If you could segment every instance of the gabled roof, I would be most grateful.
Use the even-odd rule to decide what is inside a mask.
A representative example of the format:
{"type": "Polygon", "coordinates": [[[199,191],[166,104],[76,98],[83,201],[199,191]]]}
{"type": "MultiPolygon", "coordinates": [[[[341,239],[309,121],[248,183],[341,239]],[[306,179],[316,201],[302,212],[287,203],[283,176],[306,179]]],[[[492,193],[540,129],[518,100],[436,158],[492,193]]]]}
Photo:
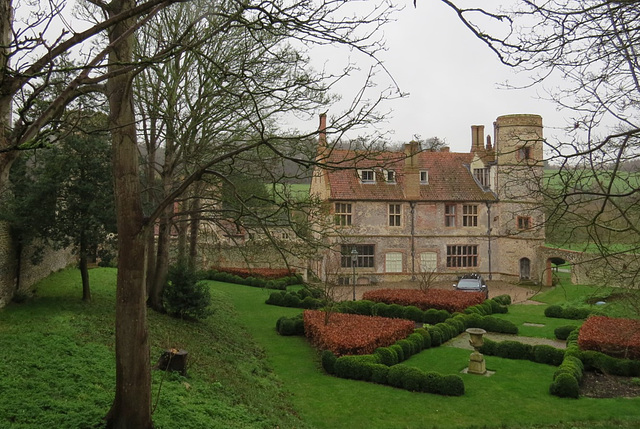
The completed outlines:
{"type": "Polygon", "coordinates": [[[419,171],[428,170],[428,184],[419,184],[419,201],[495,201],[496,197],[492,192],[483,190],[474,179],[468,168],[473,158],[474,153],[432,152],[428,151],[415,153],[417,164],[416,169],[406,168],[406,155],[402,152],[382,152],[366,157],[364,153],[350,150],[333,150],[325,161],[326,165],[337,167],[326,171],[331,200],[387,200],[391,201],[416,200],[407,196],[407,180],[420,181],[419,171]],[[360,168],[377,170],[375,183],[361,183],[357,172],[360,168]],[[382,176],[382,169],[395,171],[396,183],[387,183],[382,176]],[[413,174],[412,178],[407,176],[413,174]]]}

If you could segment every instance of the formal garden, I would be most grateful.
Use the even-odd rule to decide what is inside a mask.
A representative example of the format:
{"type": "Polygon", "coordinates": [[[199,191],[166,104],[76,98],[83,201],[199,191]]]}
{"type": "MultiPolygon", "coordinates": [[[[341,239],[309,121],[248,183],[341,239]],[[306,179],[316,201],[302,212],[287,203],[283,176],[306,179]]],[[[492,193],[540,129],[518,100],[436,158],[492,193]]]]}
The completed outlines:
{"type": "MultiPolygon", "coordinates": [[[[630,298],[616,290],[565,284],[539,292],[533,299],[540,304],[511,304],[508,295],[485,300],[472,293],[454,294],[436,289],[410,302],[412,293],[377,291],[356,302],[322,303],[321,294],[297,284],[296,276],[280,279],[244,278],[242,273],[207,273],[204,284],[211,293],[210,315],[198,321],[149,312],[152,364],[168,349],[186,350],[189,354],[186,374],[153,370],[153,418],[157,428],[361,428],[574,428],[637,427],[640,422],[640,372],[637,320],[624,303],[630,298]],[[487,375],[465,373],[469,364],[468,327],[487,330],[481,351],[486,363],[487,375]]],[[[114,390],[114,332],[115,268],[90,269],[93,292],[92,303],[81,302],[76,296],[81,284],[77,270],[69,269],[53,274],[38,285],[34,296],[0,310],[1,372],[0,427],[30,428],[53,427],[84,428],[100,427],[109,408],[114,390]]]]}

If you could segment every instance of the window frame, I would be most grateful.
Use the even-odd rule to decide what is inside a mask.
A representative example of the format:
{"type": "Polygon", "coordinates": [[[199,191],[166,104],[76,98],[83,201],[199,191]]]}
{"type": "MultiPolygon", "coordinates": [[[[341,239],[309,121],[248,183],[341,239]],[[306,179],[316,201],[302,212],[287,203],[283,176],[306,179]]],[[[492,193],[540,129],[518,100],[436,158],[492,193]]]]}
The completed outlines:
{"type": "Polygon", "coordinates": [[[388,226],[393,227],[402,227],[402,204],[396,203],[388,204],[388,226]]]}
{"type": "Polygon", "coordinates": [[[447,245],[446,254],[446,264],[447,268],[478,268],[478,245],[467,245],[447,245]]]}
{"type": "Polygon", "coordinates": [[[421,273],[427,273],[436,272],[438,268],[438,256],[437,252],[433,251],[428,251],[426,252],[421,252],[419,255],[419,268],[421,273]],[[429,258],[426,258],[428,254],[429,258]],[[430,263],[433,262],[433,265],[430,263]]]}
{"type": "Polygon", "coordinates": [[[516,219],[516,223],[517,229],[521,231],[528,230],[532,229],[532,220],[531,216],[517,216],[516,219]]]}
{"type": "Polygon", "coordinates": [[[420,184],[428,184],[429,182],[429,174],[428,170],[420,170],[419,175],[420,173],[420,184]],[[424,174],[424,178],[423,180],[423,176],[424,174]]]}
{"type": "Polygon", "coordinates": [[[533,159],[532,152],[532,147],[528,146],[524,145],[526,146],[521,146],[517,149],[516,156],[518,161],[524,161],[531,160],[533,159]]]}
{"type": "Polygon", "coordinates": [[[351,251],[355,248],[358,252],[355,268],[375,268],[375,244],[341,244],[341,268],[352,268],[353,266],[351,260],[351,251]]]}
{"type": "Polygon", "coordinates": [[[464,204],[462,207],[462,227],[478,227],[478,204],[464,204]]]}
{"type": "Polygon", "coordinates": [[[473,173],[474,176],[480,184],[481,186],[488,187],[490,186],[490,169],[485,167],[483,168],[474,168],[473,173]]]}
{"type": "Polygon", "coordinates": [[[388,183],[396,183],[396,172],[393,170],[385,170],[385,181],[388,183]]]}
{"type": "Polygon", "coordinates": [[[375,171],[372,169],[361,169],[363,170],[359,170],[359,176],[361,183],[374,183],[376,182],[375,177],[375,171]],[[367,178],[364,178],[366,174],[367,178]]]}
{"type": "Polygon", "coordinates": [[[445,204],[444,211],[444,221],[445,227],[450,227],[455,228],[456,226],[456,212],[457,212],[456,208],[456,204],[445,204]]]}
{"type": "Polygon", "coordinates": [[[402,252],[387,252],[385,255],[385,272],[390,273],[403,273],[403,256],[402,252]],[[390,257],[399,257],[399,259],[390,259],[390,257]]]}
{"type": "Polygon", "coordinates": [[[334,226],[352,226],[353,216],[353,203],[346,203],[336,202],[334,205],[334,226]]]}

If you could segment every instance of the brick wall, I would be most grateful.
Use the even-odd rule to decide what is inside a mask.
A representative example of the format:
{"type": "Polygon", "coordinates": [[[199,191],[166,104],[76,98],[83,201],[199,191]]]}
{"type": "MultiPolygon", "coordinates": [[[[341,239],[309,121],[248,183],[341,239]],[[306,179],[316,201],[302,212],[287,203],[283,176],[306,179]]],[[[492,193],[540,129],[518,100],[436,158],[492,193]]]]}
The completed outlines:
{"type": "MultiPolygon", "coordinates": [[[[21,259],[20,278],[20,290],[27,291],[40,280],[46,277],[53,272],[57,271],[75,263],[76,257],[72,254],[71,249],[56,250],[46,247],[40,264],[33,265],[31,261],[31,256],[35,250],[35,246],[30,246],[23,250],[21,259]]],[[[0,222],[0,308],[5,306],[12,298],[16,290],[17,280],[17,272],[16,268],[17,260],[15,247],[11,237],[9,225],[5,222],[0,222]]]]}

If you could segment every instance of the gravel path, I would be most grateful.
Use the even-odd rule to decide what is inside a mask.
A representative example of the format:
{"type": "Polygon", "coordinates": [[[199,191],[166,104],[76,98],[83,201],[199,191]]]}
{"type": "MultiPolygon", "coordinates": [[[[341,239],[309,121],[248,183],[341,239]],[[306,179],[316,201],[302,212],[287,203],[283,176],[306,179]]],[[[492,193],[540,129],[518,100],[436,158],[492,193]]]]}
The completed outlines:
{"type": "MultiPolygon", "coordinates": [[[[566,343],[565,341],[540,338],[519,336],[510,334],[486,333],[485,337],[495,341],[502,341],[509,340],[534,345],[543,344],[550,345],[556,348],[562,349],[566,349],[566,343]]],[[[469,343],[469,334],[464,333],[448,341],[442,346],[446,346],[473,350],[469,343]]]]}

